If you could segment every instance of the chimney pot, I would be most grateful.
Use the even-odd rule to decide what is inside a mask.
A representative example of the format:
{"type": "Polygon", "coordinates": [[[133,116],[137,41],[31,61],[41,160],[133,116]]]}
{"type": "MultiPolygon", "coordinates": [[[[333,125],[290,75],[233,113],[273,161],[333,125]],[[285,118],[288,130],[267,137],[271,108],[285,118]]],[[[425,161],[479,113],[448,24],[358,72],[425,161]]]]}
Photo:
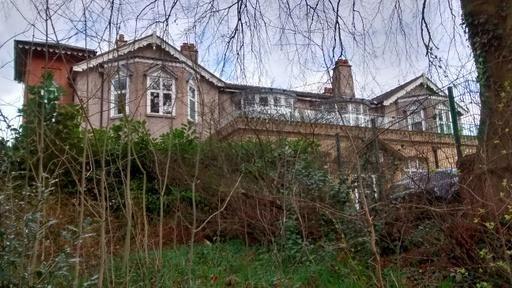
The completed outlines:
{"type": "Polygon", "coordinates": [[[334,94],[333,93],[333,88],[331,87],[324,87],[324,91],[323,94],[330,95],[334,94]]]}
{"type": "Polygon", "coordinates": [[[198,62],[198,51],[194,43],[185,43],[187,42],[181,44],[180,50],[182,54],[193,62],[196,63],[198,62]]]}
{"type": "Polygon", "coordinates": [[[125,40],[124,34],[119,34],[117,38],[115,43],[116,45],[116,47],[120,47],[126,44],[127,44],[127,40],[125,40]]]}

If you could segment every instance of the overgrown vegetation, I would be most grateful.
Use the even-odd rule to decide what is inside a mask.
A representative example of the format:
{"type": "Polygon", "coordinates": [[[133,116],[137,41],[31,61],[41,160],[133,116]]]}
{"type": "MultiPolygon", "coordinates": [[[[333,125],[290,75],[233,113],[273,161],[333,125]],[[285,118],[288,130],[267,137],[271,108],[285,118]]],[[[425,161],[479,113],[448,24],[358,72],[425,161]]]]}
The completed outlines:
{"type": "Polygon", "coordinates": [[[357,187],[367,187],[349,175],[336,175],[325,168],[324,157],[317,142],[306,139],[250,139],[239,141],[202,140],[197,138],[193,126],[177,128],[153,139],[143,123],[125,118],[108,129],[83,130],[79,107],[56,105],[60,91],[54,86],[51,74],[45,74],[40,85],[29,88],[31,98],[22,112],[25,121],[14,139],[0,141],[0,285],[20,287],[52,286],[56,287],[97,285],[101,286],[222,287],[226,286],[249,287],[273,286],[288,287],[367,287],[380,282],[378,273],[384,270],[382,284],[390,287],[452,285],[502,286],[510,282],[510,213],[506,213],[499,223],[487,220],[484,213],[479,218],[463,219],[461,202],[441,203],[418,199],[398,204],[375,200],[373,191],[362,191],[357,187]],[[355,202],[355,194],[368,200],[367,206],[355,202]],[[381,262],[375,260],[375,251],[385,259],[381,262]],[[371,231],[376,233],[377,239],[372,240],[371,231]]]}
{"type": "MultiPolygon", "coordinates": [[[[198,246],[194,256],[198,264],[193,267],[194,283],[197,287],[356,287],[368,287],[373,285],[374,280],[368,270],[356,260],[347,255],[342,258],[337,252],[339,248],[320,243],[314,247],[303,249],[299,254],[289,249],[277,253],[270,247],[257,245],[246,247],[243,242],[232,241],[230,242],[198,246]]],[[[180,248],[166,251],[163,256],[163,265],[169,269],[158,270],[152,269],[147,274],[142,274],[140,270],[135,269],[130,280],[133,286],[140,285],[147,287],[155,286],[162,287],[188,287],[186,266],[188,259],[187,250],[184,246],[180,248]]],[[[400,274],[395,271],[386,270],[386,278],[388,287],[403,287],[400,274]]],[[[142,264],[144,259],[138,259],[134,256],[133,261],[142,264]]],[[[118,278],[118,283],[123,283],[122,279],[118,278]]]]}

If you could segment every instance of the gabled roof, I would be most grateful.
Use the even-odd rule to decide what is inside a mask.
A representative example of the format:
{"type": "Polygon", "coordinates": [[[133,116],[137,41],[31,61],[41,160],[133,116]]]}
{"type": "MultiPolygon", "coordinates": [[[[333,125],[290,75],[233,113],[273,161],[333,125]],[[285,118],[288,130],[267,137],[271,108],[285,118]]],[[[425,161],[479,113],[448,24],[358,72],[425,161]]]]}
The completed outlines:
{"type": "MultiPolygon", "coordinates": [[[[416,87],[422,84],[429,88],[437,94],[436,96],[444,97],[448,101],[448,97],[446,93],[424,74],[421,75],[410,80],[372,99],[377,105],[389,105],[416,87]]],[[[456,103],[458,110],[465,112],[469,112],[469,110],[462,106],[456,103]]],[[[411,95],[406,97],[407,99],[419,97],[425,97],[428,95],[411,95]]]]}
{"type": "Polygon", "coordinates": [[[418,81],[418,79],[421,79],[423,75],[414,78],[390,90],[380,95],[375,97],[372,99],[375,103],[380,104],[386,100],[390,98],[398,92],[403,90],[412,84],[418,81]]]}
{"type": "Polygon", "coordinates": [[[422,84],[434,91],[438,96],[447,97],[444,91],[440,88],[424,74],[423,74],[410,80],[372,99],[375,103],[379,104],[388,105],[392,103],[399,98],[403,96],[410,91],[419,85],[422,84]]]}
{"type": "Polygon", "coordinates": [[[82,47],[66,44],[61,43],[40,41],[20,40],[14,40],[15,61],[14,59],[15,64],[14,79],[17,81],[23,81],[24,72],[27,54],[26,56],[24,51],[30,51],[28,50],[44,52],[47,51],[53,55],[57,54],[73,56],[79,61],[88,57],[92,57],[96,55],[96,51],[92,49],[87,49],[82,47]]]}
{"type": "Polygon", "coordinates": [[[107,51],[85,61],[78,63],[73,66],[73,71],[83,71],[104,62],[111,60],[148,45],[157,45],[182,62],[186,65],[195,70],[201,75],[212,82],[219,86],[224,86],[225,82],[202,66],[194,62],[182,54],[182,52],[154,33],[144,37],[134,40],[123,45],[107,51]]]}

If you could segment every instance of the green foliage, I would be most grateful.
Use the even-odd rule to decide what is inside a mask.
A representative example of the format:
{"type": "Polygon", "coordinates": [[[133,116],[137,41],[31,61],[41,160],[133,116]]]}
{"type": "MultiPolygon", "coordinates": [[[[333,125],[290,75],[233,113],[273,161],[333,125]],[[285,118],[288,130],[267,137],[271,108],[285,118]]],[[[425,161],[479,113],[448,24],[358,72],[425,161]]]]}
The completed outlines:
{"type": "MultiPolygon", "coordinates": [[[[308,261],[303,263],[282,261],[286,256],[280,254],[286,251],[277,252],[264,246],[255,246],[247,247],[240,242],[233,241],[231,242],[208,245],[200,245],[195,247],[194,260],[195,264],[192,269],[193,285],[197,287],[371,287],[374,283],[370,272],[355,260],[339,261],[338,251],[332,247],[313,247],[307,252],[301,252],[308,261]]],[[[162,270],[151,266],[149,271],[134,271],[130,275],[128,286],[133,287],[190,287],[190,281],[188,277],[188,269],[185,264],[188,260],[188,247],[181,247],[174,250],[168,250],[164,252],[162,270]]],[[[389,287],[402,287],[403,280],[396,273],[386,272],[387,277],[386,281],[389,287]]],[[[120,266],[115,265],[115,277],[120,285],[124,283],[120,266]]],[[[134,255],[131,262],[140,263],[144,260],[134,255]]]]}
{"type": "Polygon", "coordinates": [[[75,153],[81,151],[81,139],[80,126],[82,122],[80,116],[79,107],[72,105],[59,105],[58,103],[63,91],[53,82],[53,76],[50,72],[46,72],[42,76],[40,84],[27,87],[28,95],[28,101],[20,111],[24,121],[20,128],[19,135],[16,142],[22,148],[35,154],[35,148],[39,145],[43,145],[48,148],[43,152],[53,152],[51,154],[66,153],[68,149],[72,149],[68,152],[75,153]]]}

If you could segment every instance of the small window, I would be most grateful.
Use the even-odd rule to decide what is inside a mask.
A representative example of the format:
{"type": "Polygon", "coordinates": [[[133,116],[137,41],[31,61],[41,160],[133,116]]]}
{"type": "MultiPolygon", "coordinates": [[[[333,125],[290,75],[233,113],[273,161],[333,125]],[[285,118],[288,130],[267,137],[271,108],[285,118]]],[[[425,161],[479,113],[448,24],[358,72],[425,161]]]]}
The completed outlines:
{"type": "Polygon", "coordinates": [[[128,79],[126,71],[119,69],[112,80],[111,87],[111,116],[120,116],[126,114],[128,111],[128,79]]]}
{"type": "Polygon", "coordinates": [[[147,112],[151,114],[170,115],[174,114],[175,84],[174,78],[160,71],[148,75],[147,82],[147,87],[148,107],[147,112]]]}
{"type": "Polygon", "coordinates": [[[407,167],[406,165],[405,171],[410,174],[413,173],[421,172],[426,171],[426,164],[425,159],[414,157],[407,159],[407,167]]]}
{"type": "Polygon", "coordinates": [[[196,122],[197,120],[197,105],[198,107],[197,91],[196,87],[193,83],[189,82],[188,91],[188,117],[190,121],[196,122]]]}

